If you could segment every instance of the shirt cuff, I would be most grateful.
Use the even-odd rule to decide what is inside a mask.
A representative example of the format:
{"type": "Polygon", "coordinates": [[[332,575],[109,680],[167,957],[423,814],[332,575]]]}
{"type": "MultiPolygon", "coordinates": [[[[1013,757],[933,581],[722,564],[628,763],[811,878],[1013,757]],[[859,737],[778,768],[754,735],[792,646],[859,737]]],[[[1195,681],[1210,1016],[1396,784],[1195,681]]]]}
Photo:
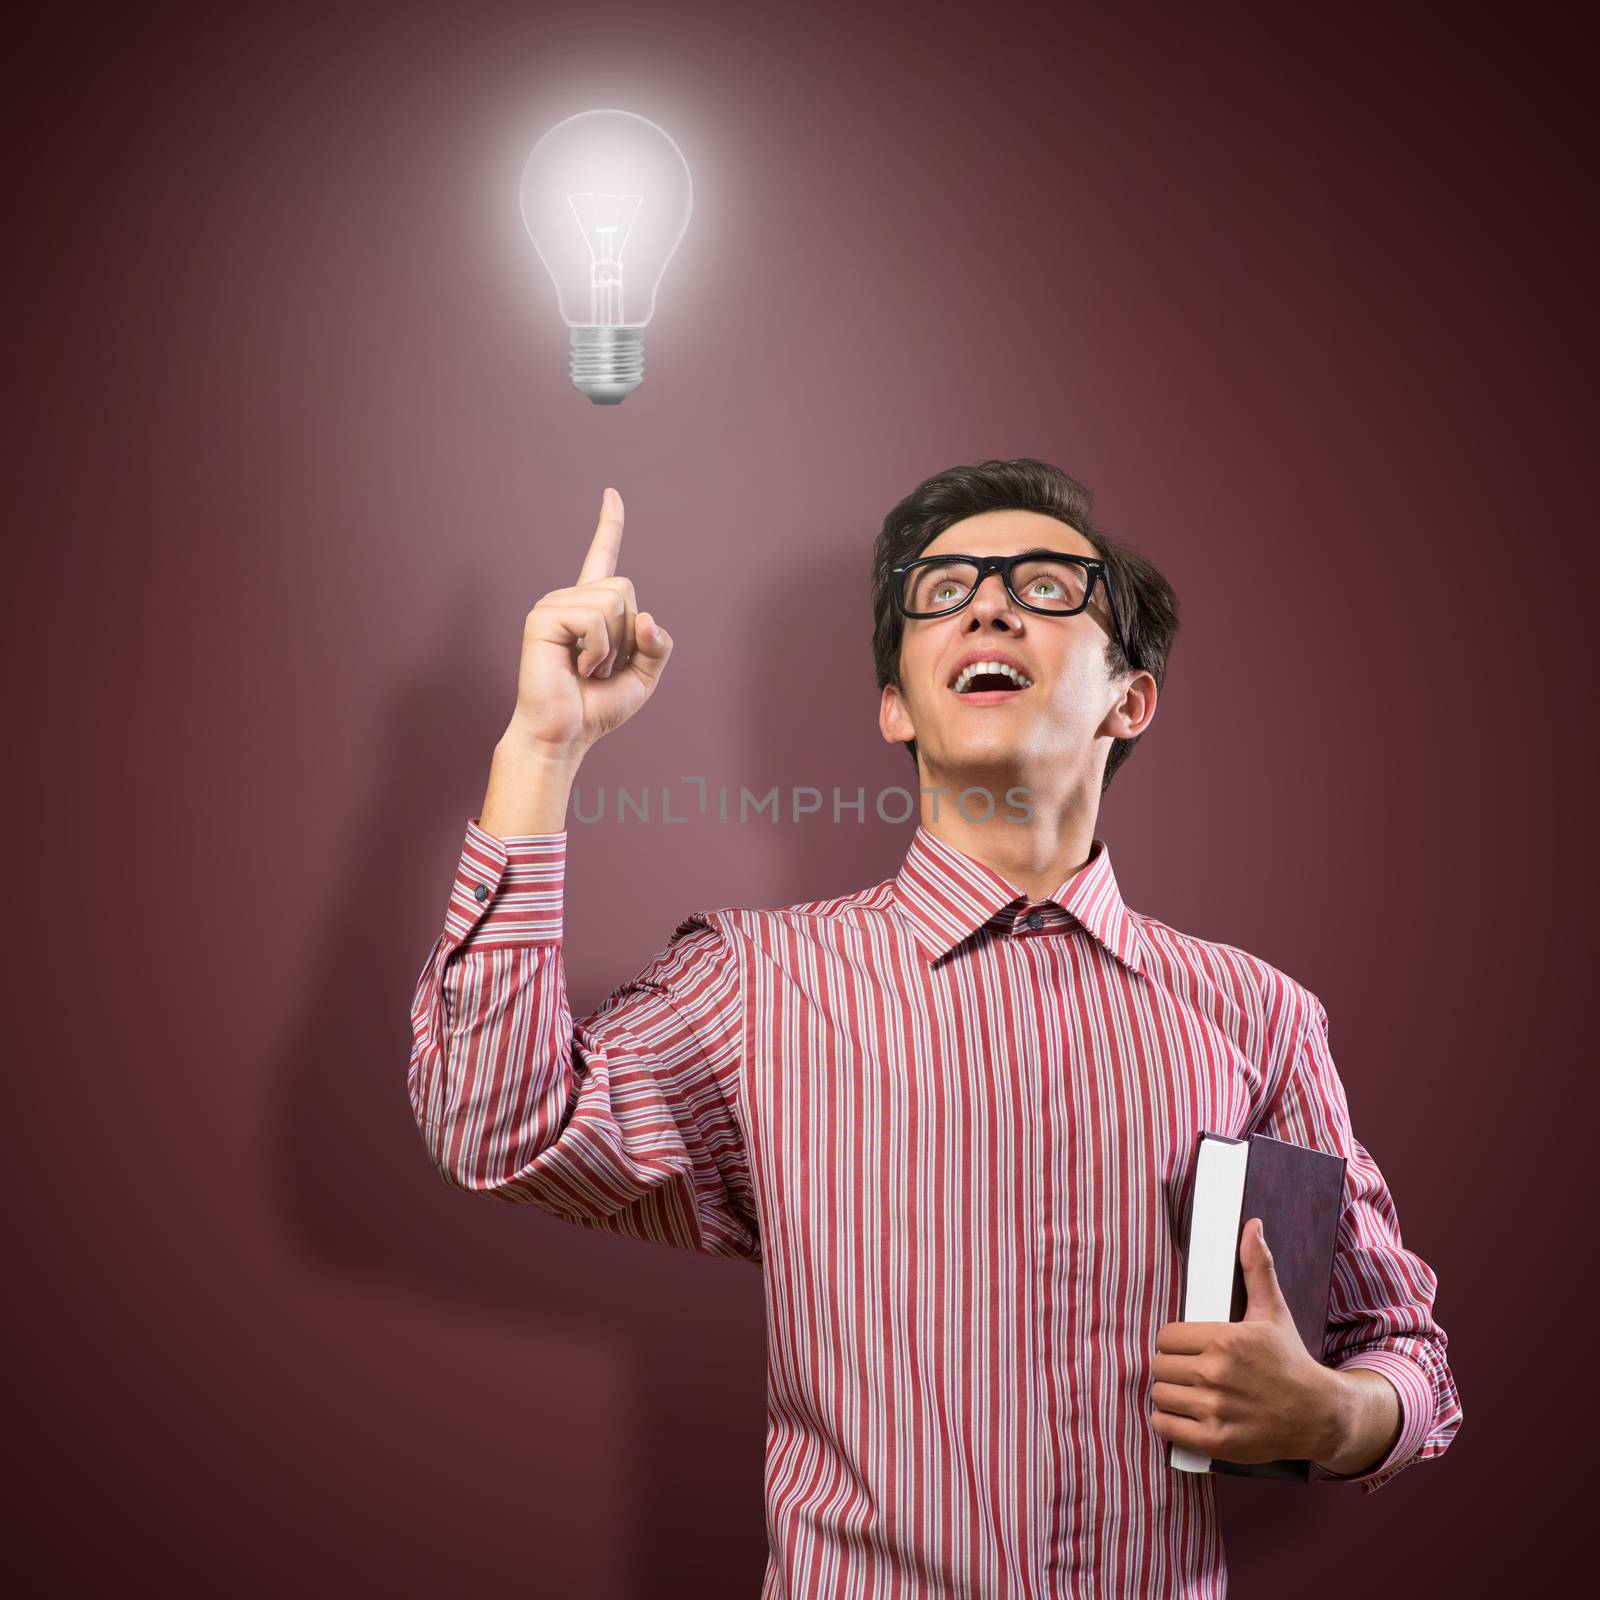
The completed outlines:
{"type": "Polygon", "coordinates": [[[1385,1457],[1366,1472],[1348,1475],[1333,1474],[1319,1467],[1319,1475],[1332,1481],[1361,1483],[1376,1487],[1374,1480],[1391,1475],[1417,1453],[1429,1432],[1435,1407],[1433,1391],[1427,1376],[1414,1361],[1394,1351],[1378,1349],[1358,1352],[1338,1363],[1338,1370],[1344,1371],[1357,1368],[1378,1372],[1392,1383],[1398,1396],[1401,1418],[1399,1434],[1394,1445],[1385,1457]]]}
{"type": "Polygon", "coordinates": [[[521,945],[561,941],[566,832],[498,837],[482,829],[477,818],[469,819],[445,918],[446,934],[459,945],[521,945]]]}

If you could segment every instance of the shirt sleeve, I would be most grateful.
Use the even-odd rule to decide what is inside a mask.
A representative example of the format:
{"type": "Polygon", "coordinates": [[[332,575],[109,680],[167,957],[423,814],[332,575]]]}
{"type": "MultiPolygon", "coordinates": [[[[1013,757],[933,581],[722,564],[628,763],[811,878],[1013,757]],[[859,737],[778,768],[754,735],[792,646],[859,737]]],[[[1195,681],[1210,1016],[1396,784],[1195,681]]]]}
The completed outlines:
{"type": "Polygon", "coordinates": [[[407,1090],[426,1151],[447,1185],[513,1203],[532,1204],[568,1222],[661,1244],[761,1263],[760,1245],[745,1147],[734,1108],[743,1037],[742,985],[733,941],[712,914],[694,914],[679,924],[665,950],[576,1024],[570,1012],[561,947],[566,833],[530,834],[501,840],[470,820],[443,925],[418,977],[411,1010],[413,1041],[407,1090]]]}
{"type": "Polygon", "coordinates": [[[1364,1473],[1338,1476],[1318,1467],[1312,1476],[1330,1482],[1359,1482],[1364,1492],[1373,1492],[1407,1466],[1443,1454],[1460,1426],[1462,1407],[1448,1362],[1446,1334],[1432,1316],[1437,1276],[1423,1259],[1403,1246],[1396,1209],[1384,1177],[1369,1152],[1353,1135],[1344,1087],[1329,1051],[1327,1013],[1318,999],[1310,995],[1314,1006],[1281,1092],[1259,1130],[1270,1136],[1347,1157],[1345,1205],[1337,1235],[1326,1344],[1321,1358],[1336,1369],[1363,1368],[1381,1373],[1396,1388],[1401,1416],[1398,1438],[1386,1456],[1364,1473]]]}

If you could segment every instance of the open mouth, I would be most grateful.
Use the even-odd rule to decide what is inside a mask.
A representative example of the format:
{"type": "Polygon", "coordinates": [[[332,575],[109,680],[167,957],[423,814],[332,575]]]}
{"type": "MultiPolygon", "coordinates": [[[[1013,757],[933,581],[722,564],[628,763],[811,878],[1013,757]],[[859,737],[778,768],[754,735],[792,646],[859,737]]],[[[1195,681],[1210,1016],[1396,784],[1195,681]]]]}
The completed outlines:
{"type": "Polygon", "coordinates": [[[985,702],[995,702],[1005,700],[1023,692],[1032,686],[1031,680],[1018,670],[1004,663],[982,662],[970,664],[960,672],[949,686],[954,693],[963,698],[985,702]]]}

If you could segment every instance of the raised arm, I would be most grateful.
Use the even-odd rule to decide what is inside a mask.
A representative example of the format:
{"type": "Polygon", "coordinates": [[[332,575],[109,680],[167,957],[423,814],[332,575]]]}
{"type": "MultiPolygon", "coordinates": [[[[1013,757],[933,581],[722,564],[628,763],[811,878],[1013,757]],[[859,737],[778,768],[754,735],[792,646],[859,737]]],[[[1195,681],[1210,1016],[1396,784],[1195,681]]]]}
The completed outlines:
{"type": "Polygon", "coordinates": [[[526,621],[516,710],[497,747],[482,815],[468,823],[444,924],[414,988],[408,1093],[427,1152],[447,1184],[509,1202],[533,1204],[568,1221],[678,1247],[761,1261],[750,1183],[736,1110],[744,1022],[737,948],[715,918],[695,915],[678,926],[667,949],[580,1023],[571,1018],[561,949],[567,802],[582,757],[595,740],[627,720],[654,690],[672,645],[647,612],[635,614],[632,585],[614,572],[622,525],[621,501],[610,489],[577,586],[543,596],[526,621]]]}

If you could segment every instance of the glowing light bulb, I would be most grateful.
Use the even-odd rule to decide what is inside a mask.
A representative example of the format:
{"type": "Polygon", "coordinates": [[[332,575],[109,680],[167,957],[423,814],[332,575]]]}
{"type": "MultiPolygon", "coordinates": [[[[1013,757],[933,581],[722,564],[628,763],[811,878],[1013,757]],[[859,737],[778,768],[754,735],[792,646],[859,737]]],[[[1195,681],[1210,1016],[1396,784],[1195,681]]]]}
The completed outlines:
{"type": "Polygon", "coordinates": [[[596,110],[577,114],[552,127],[538,142],[524,164],[520,188],[521,211],[526,228],[557,289],[559,310],[570,329],[572,383],[596,404],[617,404],[639,384],[643,375],[643,330],[653,316],[658,283],[686,228],[692,205],[692,179],[681,150],[659,126],[640,116],[620,110],[596,110]]]}

